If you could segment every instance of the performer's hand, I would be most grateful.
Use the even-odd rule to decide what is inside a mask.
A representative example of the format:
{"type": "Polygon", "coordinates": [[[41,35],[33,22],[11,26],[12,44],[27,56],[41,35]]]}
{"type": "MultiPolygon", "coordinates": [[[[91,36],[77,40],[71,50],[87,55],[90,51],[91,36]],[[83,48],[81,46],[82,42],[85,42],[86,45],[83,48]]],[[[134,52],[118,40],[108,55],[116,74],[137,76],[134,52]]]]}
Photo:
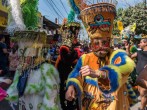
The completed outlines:
{"type": "Polygon", "coordinates": [[[82,76],[89,76],[93,78],[95,78],[99,76],[99,75],[96,71],[92,69],[87,65],[88,66],[85,66],[81,67],[81,68],[80,72],[82,76]]]}
{"type": "Polygon", "coordinates": [[[105,71],[95,70],[91,69],[88,65],[86,66],[81,67],[81,68],[80,72],[82,76],[89,76],[93,78],[106,78],[107,77],[107,73],[105,71]]]}
{"type": "Polygon", "coordinates": [[[65,96],[66,100],[71,101],[74,99],[75,99],[75,91],[74,86],[69,86],[65,96]]]}

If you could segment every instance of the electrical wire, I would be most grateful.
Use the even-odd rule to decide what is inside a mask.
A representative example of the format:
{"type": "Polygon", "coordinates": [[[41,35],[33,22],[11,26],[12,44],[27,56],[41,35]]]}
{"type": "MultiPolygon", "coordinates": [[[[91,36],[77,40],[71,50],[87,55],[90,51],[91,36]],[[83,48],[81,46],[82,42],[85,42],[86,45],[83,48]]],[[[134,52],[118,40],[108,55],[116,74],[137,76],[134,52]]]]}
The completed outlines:
{"type": "Polygon", "coordinates": [[[68,16],[68,13],[62,1],[63,0],[60,0],[61,3],[64,9],[68,16]]]}
{"type": "Polygon", "coordinates": [[[60,11],[60,15],[61,14],[63,18],[65,18],[62,13],[53,1],[54,0],[50,0],[51,2],[55,7],[58,11],[59,13],[60,11]]]}
{"type": "Polygon", "coordinates": [[[64,17],[59,14],[52,5],[50,1],[49,3],[49,0],[46,0],[47,2],[50,6],[51,8],[52,6],[52,8],[57,15],[58,16],[62,18],[63,20],[64,17]]]}
{"type": "Polygon", "coordinates": [[[55,17],[57,16],[55,14],[44,9],[40,7],[41,10],[47,13],[51,14],[55,17]]]}
{"type": "Polygon", "coordinates": [[[44,2],[48,9],[46,10],[40,7],[40,9],[47,13],[51,14],[55,17],[53,18],[57,18],[56,15],[57,17],[58,15],[58,20],[62,22],[64,20],[60,17],[59,16],[59,15],[53,12],[55,11],[48,5],[48,1],[43,0],[45,1],[44,2]]]}

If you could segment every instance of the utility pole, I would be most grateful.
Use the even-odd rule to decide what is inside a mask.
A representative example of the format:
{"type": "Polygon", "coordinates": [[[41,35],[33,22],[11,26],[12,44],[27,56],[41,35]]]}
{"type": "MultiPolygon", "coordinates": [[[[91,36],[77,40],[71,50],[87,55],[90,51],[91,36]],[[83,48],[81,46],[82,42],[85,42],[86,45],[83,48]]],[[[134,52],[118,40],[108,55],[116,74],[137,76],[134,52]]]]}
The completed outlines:
{"type": "Polygon", "coordinates": [[[144,7],[146,10],[146,5],[147,1],[145,0],[144,1],[144,7]]]}

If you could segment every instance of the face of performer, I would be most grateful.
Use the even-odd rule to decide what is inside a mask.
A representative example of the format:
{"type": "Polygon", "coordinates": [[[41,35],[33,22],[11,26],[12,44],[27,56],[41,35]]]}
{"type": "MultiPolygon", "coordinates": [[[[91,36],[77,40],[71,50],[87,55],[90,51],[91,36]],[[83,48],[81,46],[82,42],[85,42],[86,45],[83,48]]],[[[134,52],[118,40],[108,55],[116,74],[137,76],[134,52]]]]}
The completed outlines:
{"type": "Polygon", "coordinates": [[[142,39],[140,42],[140,44],[138,44],[141,49],[144,50],[145,47],[147,47],[147,39],[142,39]]]}
{"type": "Polygon", "coordinates": [[[33,43],[31,42],[21,42],[21,41],[17,44],[19,45],[18,54],[20,56],[29,57],[27,56],[33,57],[31,56],[36,56],[36,49],[32,47],[33,43]]]}
{"type": "Polygon", "coordinates": [[[97,53],[98,56],[100,57],[104,57],[109,53],[110,49],[110,39],[108,38],[96,38],[92,40],[92,50],[97,53]]]}

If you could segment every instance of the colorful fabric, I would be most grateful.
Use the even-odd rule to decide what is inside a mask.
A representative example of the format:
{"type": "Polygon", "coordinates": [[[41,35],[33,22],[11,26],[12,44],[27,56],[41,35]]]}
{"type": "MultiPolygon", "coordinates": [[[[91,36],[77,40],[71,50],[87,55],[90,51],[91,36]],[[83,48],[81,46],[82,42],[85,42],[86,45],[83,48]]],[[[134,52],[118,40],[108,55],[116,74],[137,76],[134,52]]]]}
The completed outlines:
{"type": "Polygon", "coordinates": [[[132,45],[130,48],[130,53],[132,54],[138,51],[136,46],[132,45]]]}
{"type": "Polygon", "coordinates": [[[127,84],[127,88],[129,96],[132,101],[130,103],[131,107],[132,106],[138,102],[138,98],[131,85],[131,83],[130,85],[128,81],[127,84]]]}
{"type": "Polygon", "coordinates": [[[7,94],[6,91],[4,91],[0,86],[0,101],[2,101],[6,96],[7,98],[7,94]]]}
{"type": "Polygon", "coordinates": [[[119,67],[120,71],[120,73],[125,74],[123,75],[127,74],[126,75],[134,70],[135,64],[133,60],[129,57],[128,57],[126,52],[123,50],[116,50],[118,51],[114,51],[111,56],[110,59],[110,64],[114,64],[115,66],[119,67]]]}
{"type": "Polygon", "coordinates": [[[9,70],[11,71],[15,71],[19,63],[18,61],[19,57],[18,59],[18,55],[17,51],[14,53],[11,52],[9,55],[9,63],[10,61],[9,66],[9,70]]]}
{"type": "Polygon", "coordinates": [[[113,110],[118,110],[118,108],[120,108],[119,110],[127,110],[129,107],[127,93],[127,89],[125,84],[129,75],[132,71],[134,67],[134,62],[129,58],[125,52],[121,50],[117,50],[112,53],[109,60],[111,62],[104,64],[108,66],[100,67],[99,62],[98,64],[99,59],[92,51],[92,53],[81,55],[83,56],[79,59],[77,64],[73,71],[70,74],[68,78],[67,84],[67,88],[71,85],[73,85],[76,89],[78,97],[81,98],[82,106],[83,106],[82,110],[107,110],[105,109],[111,110],[110,108],[114,108],[113,110]],[[80,68],[85,65],[89,65],[93,70],[97,70],[99,69],[107,72],[108,78],[105,79],[101,78],[92,78],[88,76],[84,77],[81,76],[79,72],[80,68]],[[89,101],[89,106],[87,107],[85,107],[87,101],[89,101]],[[126,70],[122,70],[122,69],[126,68],[124,69],[128,68],[128,65],[132,65],[126,70]],[[119,99],[117,100],[116,101],[116,96],[119,99]],[[88,96],[85,94],[89,94],[88,96]],[[125,106],[126,108],[122,107],[125,106]],[[121,59],[122,57],[122,61],[121,59]]]}
{"type": "Polygon", "coordinates": [[[16,85],[17,87],[18,80],[20,73],[18,70],[15,75],[14,81],[10,87],[7,92],[9,96],[7,99],[12,103],[17,103],[18,99],[19,99],[20,104],[19,107],[28,110],[59,110],[61,109],[60,105],[59,96],[59,82],[60,84],[58,73],[56,69],[51,65],[46,63],[43,63],[40,68],[35,70],[32,70],[29,75],[28,82],[27,80],[27,85],[23,96],[22,97],[18,97],[18,93],[17,89],[16,85]]]}
{"type": "Polygon", "coordinates": [[[101,89],[101,87],[98,88],[104,93],[107,94],[111,93],[115,91],[120,87],[122,78],[121,74],[118,67],[117,67],[113,65],[107,65],[109,66],[105,66],[99,69],[102,71],[107,71],[108,73],[108,78],[110,82],[109,81],[110,85],[110,88],[107,90],[106,88],[105,90],[101,89]]]}

